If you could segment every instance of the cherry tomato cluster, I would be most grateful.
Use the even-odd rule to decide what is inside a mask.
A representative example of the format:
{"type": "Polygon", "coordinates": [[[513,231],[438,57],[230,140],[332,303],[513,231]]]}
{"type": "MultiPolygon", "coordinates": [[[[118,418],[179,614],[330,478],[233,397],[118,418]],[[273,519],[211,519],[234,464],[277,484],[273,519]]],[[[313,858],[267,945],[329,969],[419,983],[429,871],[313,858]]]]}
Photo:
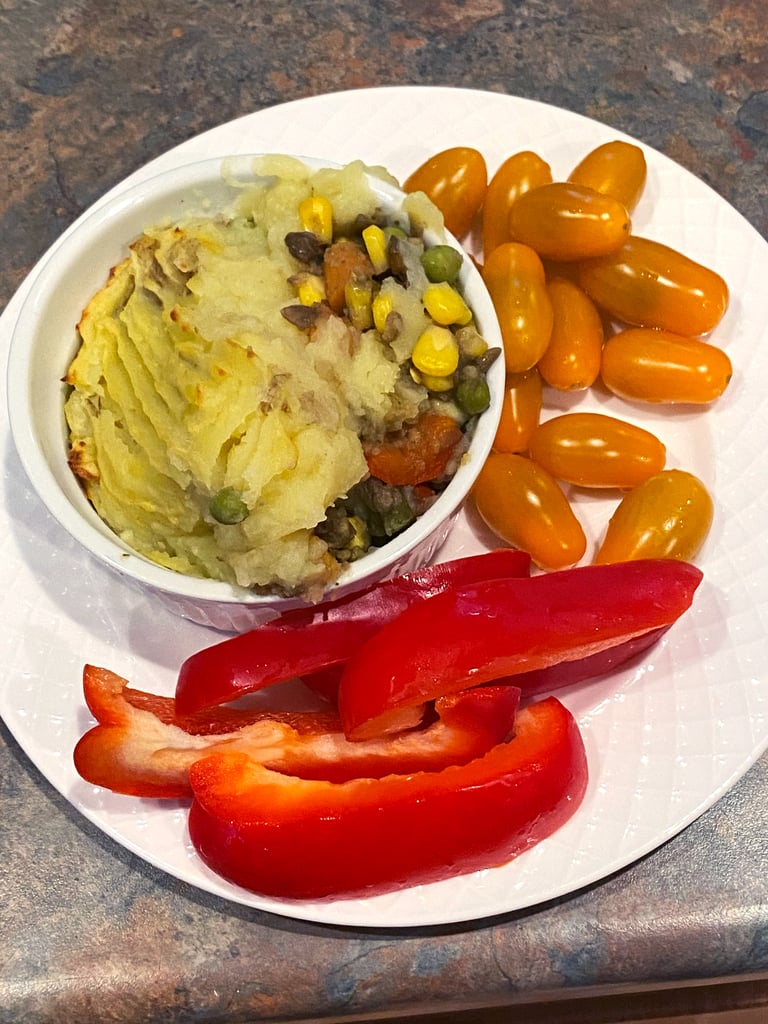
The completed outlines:
{"type": "Polygon", "coordinates": [[[507,391],[494,448],[475,485],[474,501],[487,526],[507,542],[528,552],[540,568],[559,569],[583,559],[587,545],[585,533],[561,485],[625,490],[594,559],[596,563],[647,557],[693,558],[712,525],[713,502],[703,483],[690,473],[666,467],[666,448],[654,434],[615,417],[594,413],[565,413],[541,422],[547,388],[569,393],[599,386],[629,402],[707,405],[723,394],[732,374],[731,362],[723,349],[702,338],[717,326],[728,307],[728,286],[718,274],[666,245],[632,234],[631,215],[642,194],[648,170],[641,147],[617,139],[591,150],[563,181],[554,180],[550,166],[536,153],[525,151],[510,156],[490,178],[482,153],[470,147],[455,147],[432,156],[405,181],[405,191],[424,191],[442,211],[447,228],[461,238],[478,225],[482,242],[481,271],[499,317],[507,376],[507,391]]]}

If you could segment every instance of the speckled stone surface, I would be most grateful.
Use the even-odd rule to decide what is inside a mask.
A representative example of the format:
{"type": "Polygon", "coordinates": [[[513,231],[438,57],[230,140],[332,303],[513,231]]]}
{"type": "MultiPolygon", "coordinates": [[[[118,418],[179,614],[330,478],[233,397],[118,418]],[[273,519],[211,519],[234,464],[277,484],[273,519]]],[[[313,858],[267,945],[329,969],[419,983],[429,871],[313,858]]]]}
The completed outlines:
{"type": "MultiPolygon", "coordinates": [[[[531,97],[595,117],[661,150],[704,179],[768,237],[768,21],[763,0],[629,4],[618,0],[564,0],[489,0],[258,2],[197,2],[0,0],[0,304],[5,304],[32,265],[64,228],[100,194],[146,161],[202,130],[268,105],[321,92],[387,84],[457,85],[531,97]]],[[[233,1022],[351,1018],[510,1003],[563,991],[768,973],[768,761],[765,757],[708,813],[653,855],[587,891],[534,910],[465,926],[401,932],[357,931],[301,923],[245,909],[195,891],[136,859],[86,822],[50,787],[2,728],[0,742],[0,1021],[18,1024],[97,1021],[233,1022]]]]}

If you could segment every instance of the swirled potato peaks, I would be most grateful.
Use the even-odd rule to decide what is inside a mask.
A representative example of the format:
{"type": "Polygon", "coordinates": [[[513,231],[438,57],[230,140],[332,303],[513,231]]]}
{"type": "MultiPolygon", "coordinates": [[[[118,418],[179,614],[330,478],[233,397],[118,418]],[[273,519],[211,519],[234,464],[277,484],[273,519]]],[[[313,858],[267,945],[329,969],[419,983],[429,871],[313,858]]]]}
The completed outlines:
{"type": "Polygon", "coordinates": [[[306,239],[310,235],[298,212],[304,199],[321,196],[332,204],[334,237],[360,237],[360,224],[389,225],[363,163],[312,171],[293,157],[262,157],[257,181],[243,186],[231,210],[148,227],[86,306],[79,323],[80,347],[68,370],[65,413],[70,432],[69,462],[99,515],[130,546],[153,561],[188,575],[217,579],[273,593],[318,598],[351,558],[318,529],[336,502],[370,476],[364,449],[416,420],[434,398],[409,365],[414,342],[430,321],[420,301],[425,280],[417,252],[424,247],[407,214],[397,215],[409,274],[376,282],[397,315],[387,332],[355,321],[348,304],[335,310],[324,295],[322,264],[286,245],[287,237],[306,239]],[[305,297],[314,286],[321,289],[314,302],[305,297]]]}

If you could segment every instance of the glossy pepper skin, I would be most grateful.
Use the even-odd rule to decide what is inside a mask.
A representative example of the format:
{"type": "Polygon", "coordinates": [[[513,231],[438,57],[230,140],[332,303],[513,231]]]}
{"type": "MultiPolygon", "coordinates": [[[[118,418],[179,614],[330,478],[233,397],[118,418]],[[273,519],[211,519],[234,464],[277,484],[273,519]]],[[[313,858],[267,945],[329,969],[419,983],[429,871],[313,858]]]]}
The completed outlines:
{"type": "Polygon", "coordinates": [[[520,551],[500,550],[433,565],[375,585],[364,591],[339,600],[289,612],[257,628],[197,652],[185,661],[180,670],[175,694],[179,713],[188,714],[232,700],[280,681],[309,674],[346,661],[355,650],[384,624],[412,604],[432,597],[451,586],[489,578],[526,575],[530,572],[530,558],[520,551]]]}
{"type": "MultiPolygon", "coordinates": [[[[646,632],[582,658],[560,662],[541,668],[497,679],[495,684],[508,683],[519,689],[523,698],[552,693],[573,685],[596,680],[623,667],[655,645],[668,630],[671,623],[646,632]]],[[[335,666],[306,680],[307,685],[317,694],[334,706],[338,706],[338,695],[344,666],[335,666]]]]}
{"type": "Polygon", "coordinates": [[[496,681],[499,685],[504,682],[518,687],[525,698],[551,693],[573,685],[598,679],[607,675],[626,665],[656,644],[669,628],[669,624],[648,631],[616,645],[605,648],[585,657],[571,661],[562,661],[547,667],[513,675],[496,681]]]}
{"type": "Polygon", "coordinates": [[[88,706],[98,723],[81,738],[74,750],[75,769],[89,783],[132,796],[179,799],[190,797],[189,770],[196,761],[218,750],[237,750],[277,771],[307,779],[320,779],[337,783],[361,776],[375,778],[389,774],[439,770],[451,764],[463,764],[481,755],[506,737],[519,702],[520,691],[514,687],[469,691],[436,700],[430,724],[387,740],[355,743],[346,740],[336,711],[282,711],[215,708],[186,717],[178,715],[174,699],[131,688],[122,677],[106,669],[86,665],[84,672],[84,694],[88,706]]]}
{"type": "Polygon", "coordinates": [[[372,895],[409,885],[427,883],[504,863],[554,832],[577,810],[587,785],[587,766],[583,743],[575,719],[556,698],[548,698],[520,712],[514,722],[514,737],[465,765],[448,767],[441,771],[354,780],[341,785],[290,778],[270,771],[243,753],[220,751],[193,764],[190,775],[194,796],[188,823],[192,842],[206,864],[229,881],[261,894],[283,898],[319,900],[330,897],[372,895]]]}
{"type": "Polygon", "coordinates": [[[346,664],[339,688],[339,708],[345,733],[354,740],[385,734],[403,711],[433,697],[505,677],[587,657],[675,621],[690,605],[702,577],[701,571],[689,563],[663,559],[649,559],[605,565],[586,566],[523,579],[491,580],[445,591],[426,604],[409,608],[366,642],[346,664]]]}

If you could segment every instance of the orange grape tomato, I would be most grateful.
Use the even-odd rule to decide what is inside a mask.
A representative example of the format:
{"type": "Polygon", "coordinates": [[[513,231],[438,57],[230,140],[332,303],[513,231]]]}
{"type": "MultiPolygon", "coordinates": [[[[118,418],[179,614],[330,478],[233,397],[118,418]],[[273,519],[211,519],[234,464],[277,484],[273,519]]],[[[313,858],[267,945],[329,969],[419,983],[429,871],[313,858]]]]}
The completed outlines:
{"type": "Polygon", "coordinates": [[[499,322],[503,340],[505,363],[507,373],[522,373],[534,367],[546,350],[552,331],[553,313],[545,282],[544,268],[536,252],[529,247],[510,241],[499,246],[491,252],[483,267],[482,275],[492,299],[499,322]]]}
{"type": "Polygon", "coordinates": [[[594,560],[598,564],[648,558],[672,558],[690,562],[699,551],[711,527],[713,516],[713,504],[711,496],[702,481],[689,472],[673,469],[660,472],[636,488],[628,492],[617,508],[609,523],[603,542],[594,560]]]}
{"type": "Polygon", "coordinates": [[[586,536],[563,491],[553,477],[530,459],[517,454],[491,451],[473,487],[473,497],[480,516],[494,533],[509,544],[529,553],[533,562],[542,569],[560,569],[577,563],[586,550],[586,536]]]}
{"type": "Polygon", "coordinates": [[[643,151],[639,146],[619,140],[614,140],[597,147],[587,154],[567,178],[570,182],[591,188],[616,199],[631,213],[634,209],[644,189],[647,176],[647,165],[643,151]]]}
{"type": "Polygon", "coordinates": [[[552,182],[552,174],[550,166],[534,152],[523,151],[513,155],[501,164],[490,180],[485,197],[482,214],[482,239],[484,258],[495,248],[502,243],[512,240],[509,234],[508,221],[510,207],[519,196],[535,187],[552,182]]]}
{"type": "Polygon", "coordinates": [[[591,386],[599,375],[604,334],[602,319],[593,302],[577,284],[566,278],[558,277],[548,281],[547,288],[553,311],[553,327],[549,344],[538,364],[539,372],[546,383],[560,391],[582,390],[591,386]]]}
{"type": "Polygon", "coordinates": [[[496,451],[513,453],[526,451],[532,434],[539,423],[543,399],[542,379],[535,368],[524,373],[507,375],[505,395],[499,424],[493,446],[496,451]]]}
{"type": "Polygon", "coordinates": [[[531,190],[520,196],[511,207],[509,217],[509,230],[512,238],[530,246],[542,257],[561,261],[583,260],[612,253],[625,243],[631,232],[631,219],[625,207],[614,198],[583,186],[564,182],[553,182],[531,190]]]}
{"type": "Polygon", "coordinates": [[[708,333],[719,323],[728,306],[728,287],[720,275],[667,246],[649,239],[633,236],[616,252],[582,263],[578,281],[597,305],[617,319],[633,325],[654,327],[691,337],[708,333]]]}
{"type": "Polygon", "coordinates": [[[469,147],[453,147],[440,152],[429,158],[407,178],[403,186],[404,191],[408,193],[419,191],[424,192],[442,212],[446,228],[457,237],[465,235],[469,230],[475,217],[483,203],[487,187],[487,167],[483,155],[476,149],[469,147]]]}
{"type": "Polygon", "coordinates": [[[544,285],[546,276],[543,262],[537,253],[529,246],[516,242],[507,242],[496,248],[500,251],[495,251],[483,265],[483,274],[488,268],[488,273],[494,277],[494,281],[504,282],[514,275],[531,278],[544,285]]]}
{"type": "Polygon", "coordinates": [[[726,353],[718,347],[695,338],[684,337],[670,332],[645,328],[629,328],[612,336],[603,347],[601,373],[604,385],[620,397],[631,400],[659,403],[684,403],[705,404],[714,401],[724,392],[732,376],[732,364],[726,353]]]}
{"type": "Polygon", "coordinates": [[[666,458],[666,449],[662,442],[651,432],[618,418],[597,413],[569,413],[554,417],[539,425],[531,437],[529,448],[530,457],[556,478],[584,487],[595,488],[633,488],[664,469],[666,458]]]}

